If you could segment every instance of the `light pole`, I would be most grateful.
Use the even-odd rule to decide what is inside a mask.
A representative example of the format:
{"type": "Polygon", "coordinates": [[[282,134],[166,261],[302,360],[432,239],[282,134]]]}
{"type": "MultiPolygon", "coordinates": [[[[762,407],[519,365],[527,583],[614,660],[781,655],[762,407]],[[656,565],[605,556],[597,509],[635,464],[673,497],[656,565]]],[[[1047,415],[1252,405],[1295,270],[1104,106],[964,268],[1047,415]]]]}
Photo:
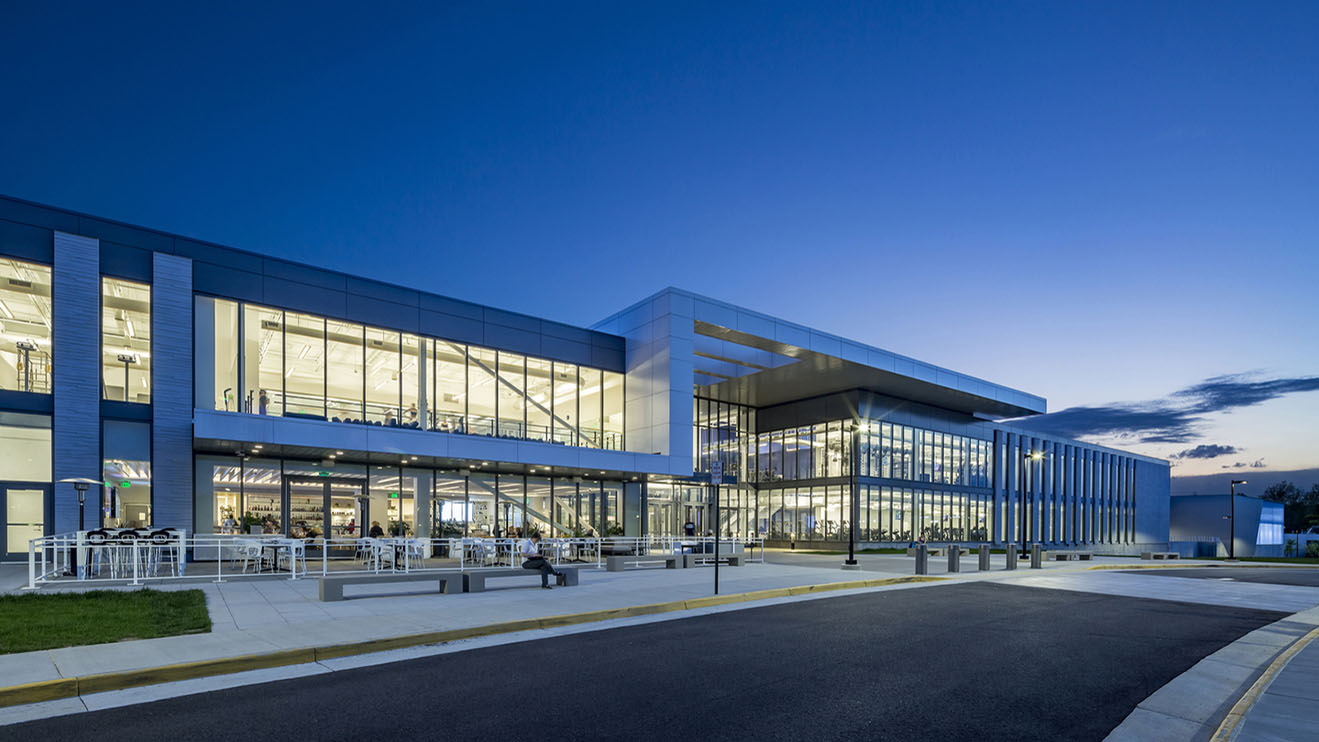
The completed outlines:
{"type": "MultiPolygon", "coordinates": [[[[85,478],[64,478],[59,482],[72,484],[77,492],[79,505],[79,512],[78,531],[84,531],[84,517],[86,492],[91,485],[98,485],[102,484],[100,480],[85,478]]],[[[70,558],[70,572],[78,575],[78,550],[76,543],[70,558]]]]}
{"type": "Polygon", "coordinates": [[[1229,519],[1230,525],[1229,548],[1229,559],[1234,559],[1235,531],[1235,486],[1239,484],[1244,484],[1249,483],[1245,480],[1231,480],[1230,485],[1230,504],[1229,519]]]}
{"type": "MultiPolygon", "coordinates": [[[[1020,500],[1021,510],[1019,514],[1021,541],[1021,547],[1018,559],[1024,559],[1029,558],[1027,547],[1027,536],[1028,532],[1027,523],[1028,510],[1026,492],[1026,467],[1035,462],[1043,461],[1044,451],[1029,451],[1023,453],[1023,463],[1021,468],[1020,485],[1020,500]]],[[[1034,482],[1033,471],[1032,473],[1032,485],[1034,482]]]]}

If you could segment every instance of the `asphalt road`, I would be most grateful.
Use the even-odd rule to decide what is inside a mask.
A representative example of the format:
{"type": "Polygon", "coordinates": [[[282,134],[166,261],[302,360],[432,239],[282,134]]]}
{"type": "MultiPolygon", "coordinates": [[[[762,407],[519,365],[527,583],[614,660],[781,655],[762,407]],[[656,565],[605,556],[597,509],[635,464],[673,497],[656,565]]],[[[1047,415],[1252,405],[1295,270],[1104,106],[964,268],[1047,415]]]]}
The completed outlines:
{"type": "Polygon", "coordinates": [[[1163,570],[1140,570],[1139,574],[1172,577],[1225,580],[1244,582],[1313,587],[1319,587],[1319,569],[1301,568],[1268,568],[1252,567],[1250,568],[1182,568],[1163,570]]]}
{"type": "Polygon", "coordinates": [[[16,740],[182,740],[311,740],[434,739],[783,740],[1100,740],[1144,698],[1207,654],[1284,614],[983,583],[951,585],[814,600],[505,645],[0,728],[0,738],[16,740]]]}

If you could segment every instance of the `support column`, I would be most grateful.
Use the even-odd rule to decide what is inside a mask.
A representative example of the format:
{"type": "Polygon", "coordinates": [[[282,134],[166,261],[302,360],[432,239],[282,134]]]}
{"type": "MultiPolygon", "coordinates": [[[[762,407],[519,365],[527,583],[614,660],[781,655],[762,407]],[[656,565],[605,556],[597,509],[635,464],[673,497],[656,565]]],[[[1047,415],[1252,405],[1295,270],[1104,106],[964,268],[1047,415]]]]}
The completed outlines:
{"type": "MultiPolygon", "coordinates": [[[[53,241],[53,264],[52,319],[53,417],[54,533],[78,530],[78,499],[72,484],[58,484],[59,479],[77,477],[102,480],[102,465],[100,453],[100,285],[98,240],[55,231],[53,241]]],[[[87,528],[98,527],[102,488],[96,488],[87,492],[87,528]]]]}
{"type": "Polygon", "coordinates": [[[192,441],[193,379],[193,320],[192,261],[187,258],[157,252],[153,254],[153,279],[151,296],[152,352],[152,527],[176,527],[193,531],[193,505],[194,497],[192,441]]]}

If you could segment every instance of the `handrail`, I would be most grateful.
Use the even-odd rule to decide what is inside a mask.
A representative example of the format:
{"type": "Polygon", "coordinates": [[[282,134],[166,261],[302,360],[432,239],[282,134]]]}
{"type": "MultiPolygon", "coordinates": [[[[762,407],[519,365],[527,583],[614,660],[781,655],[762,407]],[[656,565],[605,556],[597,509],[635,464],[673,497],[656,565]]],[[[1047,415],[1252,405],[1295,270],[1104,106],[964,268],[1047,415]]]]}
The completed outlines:
{"type": "MultiPolygon", "coordinates": [[[[522,561],[522,538],[366,538],[325,538],[296,539],[276,534],[217,534],[189,535],[179,530],[167,542],[144,538],[125,541],[114,538],[92,544],[85,531],[47,536],[29,540],[27,590],[63,581],[137,584],[176,580],[208,580],[218,583],[247,578],[286,577],[295,580],[308,577],[308,562],[318,556],[321,575],[358,573],[463,571],[499,566],[518,566],[522,561]],[[214,570],[201,566],[214,562],[214,570]]],[[[698,549],[703,552],[715,537],[666,536],[546,538],[541,541],[541,551],[553,565],[575,563],[603,570],[605,554],[622,552],[641,555],[698,549]]],[[[722,543],[741,543],[748,551],[748,561],[764,561],[764,539],[758,538],[721,539],[722,543]]]]}

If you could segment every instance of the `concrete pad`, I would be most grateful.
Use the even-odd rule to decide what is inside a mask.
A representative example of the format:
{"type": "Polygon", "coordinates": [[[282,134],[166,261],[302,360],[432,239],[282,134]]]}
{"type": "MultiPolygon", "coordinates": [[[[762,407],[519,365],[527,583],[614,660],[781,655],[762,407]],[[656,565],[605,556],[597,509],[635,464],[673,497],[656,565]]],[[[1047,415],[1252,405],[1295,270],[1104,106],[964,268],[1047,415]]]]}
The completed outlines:
{"type": "Polygon", "coordinates": [[[1226,700],[1235,700],[1255,674],[1254,670],[1237,665],[1206,658],[1158,690],[1137,707],[1192,721],[1197,724],[1205,724],[1214,719],[1226,700]]]}
{"type": "Polygon", "coordinates": [[[48,650],[0,655],[0,677],[5,685],[17,685],[63,678],[48,650]]]}
{"type": "Polygon", "coordinates": [[[1105,738],[1104,742],[1135,742],[1176,741],[1196,739],[1198,732],[1202,729],[1200,724],[1181,718],[1138,707],[1116,728],[1105,738]]]}

